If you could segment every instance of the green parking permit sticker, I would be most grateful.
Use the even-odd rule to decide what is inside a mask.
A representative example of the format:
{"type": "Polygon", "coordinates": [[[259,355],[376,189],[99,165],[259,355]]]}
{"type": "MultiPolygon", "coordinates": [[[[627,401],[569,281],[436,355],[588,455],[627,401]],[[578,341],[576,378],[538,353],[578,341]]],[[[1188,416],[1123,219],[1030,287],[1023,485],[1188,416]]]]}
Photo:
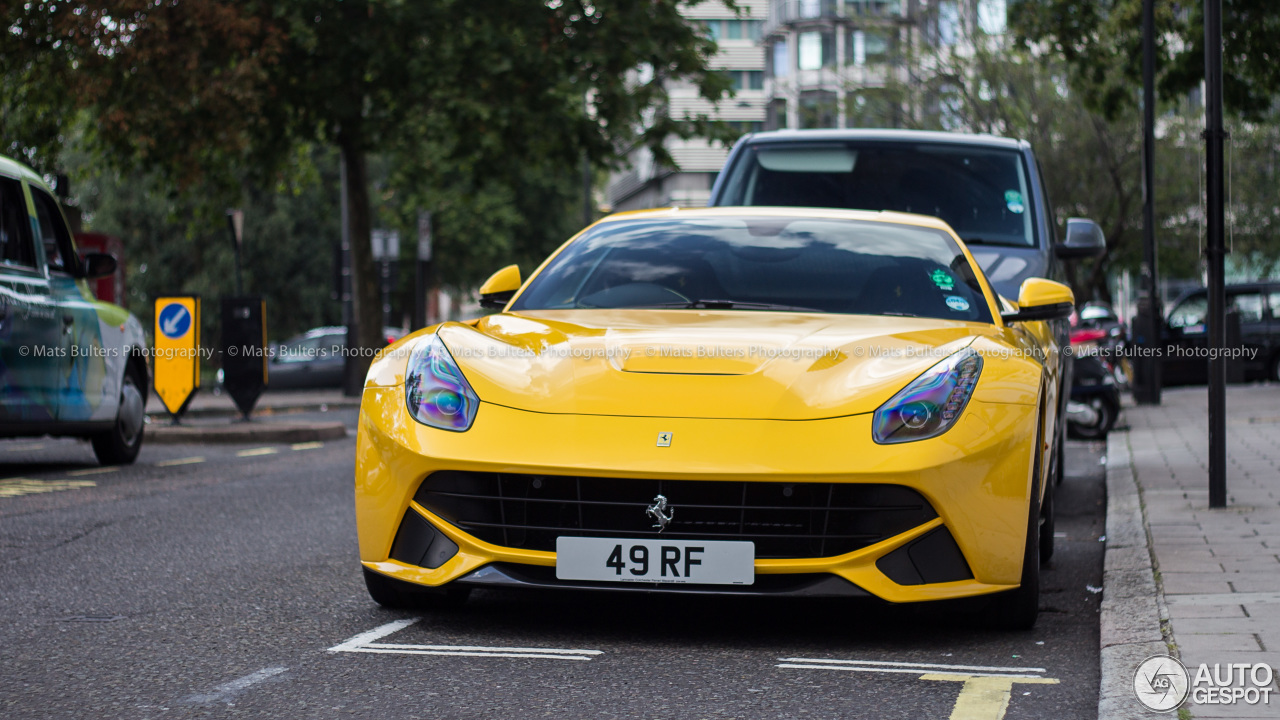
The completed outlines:
{"type": "Polygon", "coordinates": [[[930,272],[930,278],[938,288],[945,291],[951,291],[954,287],[954,280],[948,272],[940,268],[930,272]]]}
{"type": "Polygon", "coordinates": [[[1025,209],[1021,193],[1015,190],[1007,190],[1004,195],[1007,207],[1010,212],[1017,214],[1023,213],[1025,209]]]}

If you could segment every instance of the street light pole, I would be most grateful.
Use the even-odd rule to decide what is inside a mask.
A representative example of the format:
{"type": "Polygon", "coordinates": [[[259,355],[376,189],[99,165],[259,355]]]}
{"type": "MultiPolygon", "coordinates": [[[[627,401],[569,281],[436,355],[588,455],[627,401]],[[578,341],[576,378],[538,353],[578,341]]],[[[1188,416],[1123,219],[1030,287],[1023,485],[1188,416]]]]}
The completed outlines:
{"type": "MultiPolygon", "coordinates": [[[[1138,328],[1147,349],[1161,347],[1163,312],[1159,290],[1158,258],[1154,220],[1154,166],[1155,144],[1154,129],[1155,107],[1155,41],[1154,0],[1143,0],[1143,189],[1144,193],[1143,216],[1143,261],[1141,277],[1143,301],[1138,306],[1144,310],[1139,317],[1141,324],[1138,328]]],[[[1158,405],[1161,401],[1161,358],[1149,352],[1138,358],[1140,383],[1135,383],[1134,399],[1139,403],[1158,405]]]]}
{"type": "Polygon", "coordinates": [[[1206,251],[1209,302],[1208,337],[1209,352],[1208,375],[1209,507],[1214,508],[1226,507],[1226,445],[1225,400],[1226,362],[1222,354],[1225,347],[1225,274],[1223,149],[1224,145],[1222,53],[1222,0],[1204,0],[1205,43],[1205,87],[1207,187],[1207,242],[1206,251]]]}

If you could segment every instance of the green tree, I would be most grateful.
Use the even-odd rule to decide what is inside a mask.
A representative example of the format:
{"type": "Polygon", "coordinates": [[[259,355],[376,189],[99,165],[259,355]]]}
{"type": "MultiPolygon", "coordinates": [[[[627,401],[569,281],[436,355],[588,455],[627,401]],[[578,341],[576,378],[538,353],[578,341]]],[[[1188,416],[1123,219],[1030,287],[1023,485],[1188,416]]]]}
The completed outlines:
{"type": "MultiPolygon", "coordinates": [[[[1071,69],[1073,84],[1087,96],[1090,107],[1110,117],[1138,101],[1142,72],[1142,0],[1099,0],[1087,3],[1076,0],[1023,0],[1010,4],[1011,24],[1021,40],[1063,58],[1071,69]]],[[[1280,47],[1280,16],[1272,0],[1223,0],[1224,100],[1226,107],[1253,121],[1267,117],[1280,90],[1280,65],[1275,62],[1276,49],[1280,47]]],[[[1204,77],[1203,3],[1156,0],[1157,43],[1160,71],[1160,94],[1166,98],[1179,96],[1198,88],[1204,77]]]]}
{"type": "Polygon", "coordinates": [[[470,174],[475,188],[487,187],[483,176],[518,177],[512,169],[530,161],[573,167],[584,154],[596,166],[614,162],[622,149],[644,142],[664,161],[663,139],[707,130],[709,120],[647,116],[665,100],[664,81],[677,78],[695,83],[706,97],[718,99],[727,84],[705,64],[714,44],[683,21],[678,0],[635,3],[622,0],[531,2],[488,0],[298,0],[284,4],[246,0],[181,0],[158,4],[143,0],[82,0],[12,5],[5,10],[7,67],[25,67],[28,82],[57,75],[73,78],[71,103],[90,110],[98,122],[96,136],[115,158],[145,168],[157,168],[187,186],[207,175],[215,187],[232,187],[247,170],[266,180],[280,172],[296,143],[318,141],[338,148],[346,179],[359,347],[377,347],[381,322],[377,284],[370,246],[369,155],[394,148],[426,118],[443,133],[446,165],[430,169],[438,175],[470,174]],[[651,83],[629,83],[628,72],[645,64],[654,71],[651,83]],[[46,65],[20,65],[18,58],[53,57],[46,65]]]}

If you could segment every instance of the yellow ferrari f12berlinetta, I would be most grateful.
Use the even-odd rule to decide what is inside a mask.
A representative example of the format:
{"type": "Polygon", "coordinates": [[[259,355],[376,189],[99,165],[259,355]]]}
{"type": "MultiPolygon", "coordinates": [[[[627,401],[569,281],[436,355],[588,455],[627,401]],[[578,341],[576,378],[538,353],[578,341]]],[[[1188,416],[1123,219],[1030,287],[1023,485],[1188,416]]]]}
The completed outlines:
{"type": "Polygon", "coordinates": [[[987,612],[994,625],[1025,629],[1036,620],[1040,563],[1052,552],[1052,483],[1046,479],[1061,390],[1059,352],[1048,322],[1066,317],[1074,304],[1070,288],[1043,278],[1024,281],[1017,300],[997,297],[963,242],[940,220],[907,214],[788,208],[718,208],[622,213],[597,222],[560,247],[524,282],[515,265],[498,272],[481,288],[482,303],[502,311],[468,323],[448,322],[413,333],[384,351],[367,376],[359,421],[355,489],[360,554],[367,586],[375,601],[390,606],[458,601],[471,589],[519,587],[739,595],[866,597],[902,604],[988,595],[987,612]]]}

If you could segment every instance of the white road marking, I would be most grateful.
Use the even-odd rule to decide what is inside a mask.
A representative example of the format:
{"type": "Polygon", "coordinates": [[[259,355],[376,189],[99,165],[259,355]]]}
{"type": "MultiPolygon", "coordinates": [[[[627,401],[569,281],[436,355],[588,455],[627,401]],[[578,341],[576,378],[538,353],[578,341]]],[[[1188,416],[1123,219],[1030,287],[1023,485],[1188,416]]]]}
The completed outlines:
{"type": "Polygon", "coordinates": [[[368,643],[364,647],[379,649],[391,649],[395,648],[421,650],[473,651],[478,652],[514,652],[587,655],[600,655],[603,651],[576,649],[500,647],[478,646],[449,646],[378,643],[368,643]]]}
{"type": "Polygon", "coordinates": [[[73,477],[77,477],[84,476],[117,472],[120,469],[117,467],[98,467],[68,472],[67,475],[73,477]]]}
{"type": "Polygon", "coordinates": [[[261,448],[243,450],[236,453],[237,457],[251,457],[275,454],[279,452],[277,448],[271,447],[263,447],[261,448]]]}
{"type": "Polygon", "coordinates": [[[52,492],[96,486],[95,481],[85,480],[39,480],[24,478],[8,478],[0,481],[0,497],[16,497],[26,495],[52,492]]]}
{"type": "Polygon", "coordinates": [[[381,654],[422,655],[447,656],[483,657],[546,659],[585,661],[591,660],[592,657],[576,655],[545,653],[502,652],[503,648],[492,648],[481,651],[453,651],[445,650],[431,651],[407,649],[395,649],[393,645],[386,649],[365,647],[353,649],[345,652],[381,654]]]}
{"type": "MultiPolygon", "coordinates": [[[[891,673],[921,675],[930,673],[926,668],[884,668],[860,666],[786,663],[781,663],[774,666],[779,668],[850,671],[880,673],[891,673]]],[[[1042,677],[1040,675],[1030,674],[1000,673],[965,672],[965,676],[982,677],[1031,679],[1042,677]]]]}
{"type": "Polygon", "coordinates": [[[291,449],[295,451],[300,451],[323,448],[324,444],[323,442],[316,441],[314,442],[308,442],[298,443],[291,445],[291,449]]]}
{"type": "Polygon", "coordinates": [[[270,667],[258,671],[216,687],[211,693],[198,694],[188,697],[186,701],[190,703],[207,704],[230,701],[235,696],[253,685],[286,672],[287,668],[281,667],[270,667]]]}
{"type": "Polygon", "coordinates": [[[337,652],[352,651],[356,649],[399,631],[417,622],[421,618],[408,618],[391,622],[355,636],[340,644],[329,648],[327,652],[337,652]]]}
{"type": "Polygon", "coordinates": [[[548,659],[585,661],[603,653],[598,650],[546,648],[432,645],[386,643],[376,642],[415,623],[421,618],[412,618],[392,622],[353,637],[342,643],[328,649],[328,652],[341,652],[386,654],[481,657],[548,659]]]}
{"type": "Polygon", "coordinates": [[[205,457],[189,457],[187,458],[183,458],[157,462],[155,466],[162,467],[168,467],[201,463],[205,462],[205,457]]]}
{"type": "Polygon", "coordinates": [[[779,658],[778,668],[805,669],[911,674],[917,675],[919,680],[957,682],[962,685],[948,720],[1003,720],[1008,708],[1014,684],[1059,684],[1058,679],[1042,677],[1045,668],[959,665],[862,660],[794,658],[779,658]]]}
{"type": "Polygon", "coordinates": [[[877,666],[900,668],[926,668],[931,672],[935,670],[980,671],[1008,673],[1034,673],[1041,674],[1045,672],[1045,668],[1023,667],[1011,667],[964,665],[924,663],[860,660],[847,660],[816,658],[789,657],[778,659],[782,662],[791,662],[796,663],[877,666]]]}

